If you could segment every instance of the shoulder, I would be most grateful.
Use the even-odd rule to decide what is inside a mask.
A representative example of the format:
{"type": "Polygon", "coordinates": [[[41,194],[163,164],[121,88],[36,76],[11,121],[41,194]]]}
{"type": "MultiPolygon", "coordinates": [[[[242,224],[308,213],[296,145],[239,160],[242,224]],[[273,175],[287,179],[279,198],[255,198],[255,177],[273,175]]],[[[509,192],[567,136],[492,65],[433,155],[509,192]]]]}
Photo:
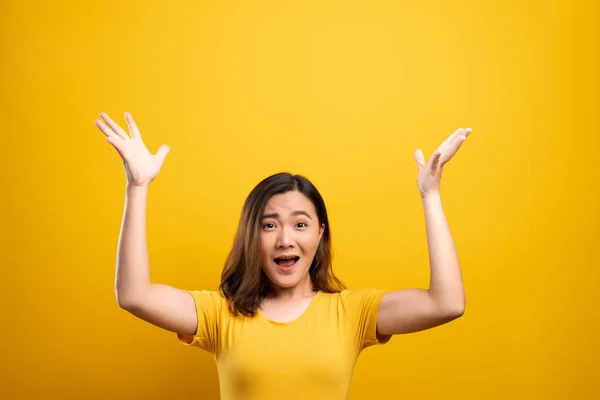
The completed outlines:
{"type": "Polygon", "coordinates": [[[194,298],[205,299],[211,299],[212,301],[216,301],[218,302],[222,300],[225,300],[223,296],[220,292],[213,290],[196,289],[188,290],[188,291],[194,298]]]}
{"type": "Polygon", "coordinates": [[[377,298],[383,296],[387,291],[382,289],[368,288],[361,288],[357,289],[345,289],[340,292],[340,296],[343,300],[348,301],[360,301],[366,299],[373,298],[377,298]]]}
{"type": "Polygon", "coordinates": [[[188,290],[188,291],[194,299],[197,310],[198,311],[203,309],[208,311],[219,312],[223,309],[227,309],[227,301],[223,295],[220,292],[212,290],[188,290]]]}
{"type": "Polygon", "coordinates": [[[341,304],[346,308],[361,308],[370,305],[374,303],[378,304],[383,296],[388,292],[387,290],[370,288],[361,288],[357,289],[345,289],[336,293],[324,293],[324,297],[328,298],[331,301],[337,302],[341,304]]]}
{"type": "Polygon", "coordinates": [[[377,324],[380,302],[388,290],[368,288],[362,288],[360,289],[346,289],[334,294],[328,294],[329,299],[336,299],[336,307],[339,315],[341,314],[347,317],[352,333],[355,337],[357,349],[361,350],[374,344],[385,343],[389,338],[384,337],[377,335],[377,324]]]}

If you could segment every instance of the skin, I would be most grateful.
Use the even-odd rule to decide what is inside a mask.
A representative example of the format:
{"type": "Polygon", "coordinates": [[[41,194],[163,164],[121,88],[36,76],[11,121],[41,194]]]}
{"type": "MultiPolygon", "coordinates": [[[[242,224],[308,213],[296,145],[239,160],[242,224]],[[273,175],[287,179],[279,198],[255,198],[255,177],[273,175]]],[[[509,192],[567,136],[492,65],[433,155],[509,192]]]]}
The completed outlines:
{"type": "MultiPolygon", "coordinates": [[[[466,301],[460,265],[450,229],[442,206],[440,188],[443,169],[457,152],[471,132],[471,128],[459,128],[445,139],[426,162],[421,150],[417,149],[413,154],[418,170],[417,185],[422,202],[426,227],[430,266],[430,284],[428,289],[412,288],[390,291],[381,300],[377,321],[377,330],[380,340],[384,341],[394,334],[410,333],[429,329],[449,322],[463,315],[466,301]]],[[[263,312],[275,319],[286,320],[294,319],[305,310],[313,296],[308,269],[316,251],[324,226],[318,227],[311,223],[308,228],[298,228],[296,224],[300,218],[290,215],[294,210],[303,210],[314,217],[314,208],[309,199],[296,192],[273,197],[267,206],[266,214],[277,212],[280,216],[261,233],[261,255],[265,272],[274,284],[274,295],[266,299],[261,306],[263,312]],[[292,274],[287,275],[277,272],[273,257],[285,253],[301,255],[300,263],[292,274]]]]}
{"type": "Polygon", "coordinates": [[[455,155],[471,132],[470,128],[459,128],[444,140],[426,163],[421,150],[417,149],[413,154],[418,170],[417,184],[421,197],[426,227],[430,269],[430,281],[428,289],[414,288],[390,291],[382,298],[379,309],[377,323],[377,331],[382,339],[389,335],[421,331],[447,323],[463,315],[465,309],[466,301],[460,265],[453,239],[442,205],[440,189],[442,173],[445,166],[455,155]]]}
{"type": "Polygon", "coordinates": [[[283,320],[289,320],[301,313],[308,305],[315,294],[312,287],[309,271],[325,229],[325,224],[319,224],[314,205],[308,197],[298,191],[292,191],[273,196],[266,205],[264,213],[266,217],[262,221],[260,241],[261,262],[263,270],[272,283],[272,294],[266,298],[261,306],[263,312],[274,319],[283,320]],[[285,254],[292,254],[300,257],[293,269],[289,272],[280,271],[274,259],[285,254]]]}
{"type": "MultiPolygon", "coordinates": [[[[445,166],[455,155],[471,132],[470,128],[459,128],[444,141],[426,162],[421,150],[415,150],[414,156],[418,171],[417,184],[425,216],[430,269],[430,283],[427,289],[413,288],[391,291],[381,299],[377,321],[377,330],[381,340],[394,334],[416,332],[444,324],[463,315],[466,302],[459,260],[442,205],[440,189],[441,177],[445,166]]],[[[325,228],[323,224],[318,224],[314,207],[309,199],[296,191],[272,197],[265,211],[279,214],[261,231],[261,257],[265,273],[273,283],[273,292],[261,305],[264,314],[279,320],[292,320],[303,312],[314,295],[308,271],[325,228]],[[301,257],[295,269],[290,273],[278,272],[273,258],[287,252],[301,257]],[[290,213],[303,210],[311,219],[303,215],[295,216],[290,213]],[[307,225],[297,223],[303,218],[307,225]]],[[[124,229],[123,262],[119,263],[117,285],[120,304],[129,308],[142,318],[166,329],[178,332],[194,333],[196,320],[193,301],[185,292],[165,285],[149,284],[149,274],[144,242],[128,230],[124,229]],[[143,255],[141,261],[135,258],[143,255]]],[[[145,146],[136,124],[128,112],[125,116],[131,135],[129,135],[105,113],[100,113],[101,120],[94,121],[121,157],[127,173],[128,200],[131,204],[131,212],[127,214],[125,229],[131,224],[138,225],[132,232],[145,229],[143,217],[145,203],[145,189],[156,177],[170,149],[168,145],[162,145],[156,154],[151,154],[145,146]]]]}

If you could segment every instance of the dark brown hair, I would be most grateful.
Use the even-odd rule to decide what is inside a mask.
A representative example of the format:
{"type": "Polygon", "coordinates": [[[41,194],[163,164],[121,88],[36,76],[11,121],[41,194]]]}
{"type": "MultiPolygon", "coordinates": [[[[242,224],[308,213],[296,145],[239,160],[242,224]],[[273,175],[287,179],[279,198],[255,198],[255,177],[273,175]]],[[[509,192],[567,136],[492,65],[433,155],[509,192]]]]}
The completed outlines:
{"type": "Polygon", "coordinates": [[[260,305],[263,298],[269,293],[270,281],[261,268],[260,251],[260,229],[265,207],[272,196],[292,191],[299,191],[310,199],[315,206],[319,225],[325,224],[325,229],[309,271],[310,276],[314,289],[329,293],[335,293],[345,289],[344,285],[333,273],[331,265],[332,258],[331,251],[331,231],[324,201],[320,193],[310,181],[301,175],[293,175],[289,173],[278,173],[264,179],[251,191],[244,203],[237,231],[232,248],[225,262],[219,288],[221,292],[228,301],[229,309],[233,315],[240,315],[253,316],[260,305]]]}

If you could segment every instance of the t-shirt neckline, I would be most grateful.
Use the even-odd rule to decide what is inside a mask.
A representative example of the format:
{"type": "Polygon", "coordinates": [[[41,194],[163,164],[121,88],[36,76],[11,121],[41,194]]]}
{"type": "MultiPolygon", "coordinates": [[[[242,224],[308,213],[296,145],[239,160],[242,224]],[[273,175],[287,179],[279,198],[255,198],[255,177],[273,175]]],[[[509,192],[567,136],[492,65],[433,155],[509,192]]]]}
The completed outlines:
{"type": "Polygon", "coordinates": [[[292,320],[288,321],[276,321],[269,318],[263,314],[260,308],[257,309],[257,314],[264,320],[274,325],[284,326],[289,325],[296,323],[306,317],[311,311],[314,307],[318,296],[320,295],[321,291],[317,289],[317,291],[311,300],[309,304],[302,314],[301,314],[296,318],[292,320]]]}

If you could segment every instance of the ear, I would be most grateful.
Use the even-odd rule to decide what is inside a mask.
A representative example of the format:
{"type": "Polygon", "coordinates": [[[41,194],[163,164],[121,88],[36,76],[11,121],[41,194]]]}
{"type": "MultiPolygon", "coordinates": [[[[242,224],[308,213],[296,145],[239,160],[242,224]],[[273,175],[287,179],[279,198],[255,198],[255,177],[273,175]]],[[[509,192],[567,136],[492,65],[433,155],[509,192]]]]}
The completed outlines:
{"type": "Polygon", "coordinates": [[[324,223],[322,224],[321,224],[320,228],[319,237],[319,241],[320,241],[324,232],[326,227],[324,223]]]}

